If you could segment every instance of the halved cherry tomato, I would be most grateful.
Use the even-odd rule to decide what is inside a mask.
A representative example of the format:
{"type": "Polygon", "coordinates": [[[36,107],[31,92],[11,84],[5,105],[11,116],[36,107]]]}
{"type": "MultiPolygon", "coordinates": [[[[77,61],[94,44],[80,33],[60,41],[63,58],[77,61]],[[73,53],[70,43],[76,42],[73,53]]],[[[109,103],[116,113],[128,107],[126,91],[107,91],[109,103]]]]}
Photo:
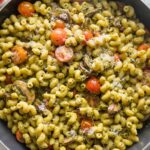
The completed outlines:
{"type": "Polygon", "coordinates": [[[92,38],[93,38],[93,33],[90,31],[85,31],[84,34],[86,42],[87,41],[92,38]]]}
{"type": "Polygon", "coordinates": [[[24,143],[24,139],[22,133],[18,130],[16,133],[16,137],[17,141],[18,141],[22,143],[24,143]]]}
{"type": "Polygon", "coordinates": [[[115,62],[121,61],[120,60],[120,58],[118,54],[116,54],[118,53],[114,54],[114,58],[115,62]]]}
{"type": "Polygon", "coordinates": [[[13,54],[13,55],[12,59],[15,64],[21,64],[25,62],[26,61],[28,57],[27,52],[23,47],[17,45],[12,48],[13,54]]]}
{"type": "Polygon", "coordinates": [[[80,126],[82,130],[85,130],[83,131],[88,130],[92,127],[92,121],[90,120],[85,120],[85,119],[81,121],[81,126],[80,126]]]}
{"type": "Polygon", "coordinates": [[[35,10],[32,3],[25,1],[24,1],[20,3],[18,7],[18,10],[20,14],[26,17],[28,17],[32,16],[35,11],[35,10]]]}
{"type": "Polygon", "coordinates": [[[61,20],[57,20],[56,19],[54,28],[57,29],[55,28],[60,28],[64,29],[65,27],[65,23],[61,20]]]}
{"type": "Polygon", "coordinates": [[[50,37],[51,37],[52,42],[57,46],[59,46],[64,45],[67,38],[67,34],[65,30],[60,28],[56,28],[58,29],[53,30],[50,37]]]}
{"type": "Polygon", "coordinates": [[[0,4],[2,4],[4,0],[0,0],[0,4]]]}
{"type": "Polygon", "coordinates": [[[58,47],[55,51],[55,56],[57,59],[58,60],[61,62],[69,62],[71,59],[72,61],[73,55],[74,54],[72,48],[70,48],[65,46],[62,46],[58,47]]]}
{"type": "Polygon", "coordinates": [[[98,94],[100,91],[100,85],[99,81],[96,77],[92,77],[86,82],[86,86],[87,90],[91,92],[91,93],[98,94]]]}
{"type": "Polygon", "coordinates": [[[138,50],[148,50],[146,49],[150,48],[150,45],[148,44],[144,44],[146,43],[142,44],[138,47],[138,50]]]}
{"type": "Polygon", "coordinates": [[[7,74],[5,75],[6,77],[5,83],[7,84],[11,84],[12,82],[12,76],[7,74]]]}

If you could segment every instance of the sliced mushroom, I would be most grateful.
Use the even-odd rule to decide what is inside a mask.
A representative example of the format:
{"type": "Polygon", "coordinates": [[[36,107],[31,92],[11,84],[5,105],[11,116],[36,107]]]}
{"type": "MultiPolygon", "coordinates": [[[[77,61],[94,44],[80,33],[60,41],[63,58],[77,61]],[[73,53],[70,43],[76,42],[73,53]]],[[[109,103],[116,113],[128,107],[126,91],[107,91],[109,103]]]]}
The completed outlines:
{"type": "Polygon", "coordinates": [[[99,8],[92,10],[85,14],[85,17],[92,17],[93,16],[101,10],[102,9],[99,8]]]}
{"type": "Polygon", "coordinates": [[[114,18],[113,22],[112,22],[115,27],[121,28],[122,27],[120,18],[119,17],[115,17],[117,18],[114,18]]]}
{"type": "Polygon", "coordinates": [[[67,144],[73,142],[73,138],[71,137],[67,138],[64,139],[64,144],[67,144]]]}
{"type": "Polygon", "coordinates": [[[57,19],[60,19],[66,22],[69,22],[70,20],[70,15],[69,11],[65,10],[61,8],[57,5],[54,3],[52,6],[52,10],[54,10],[50,12],[51,16],[51,21],[53,21],[57,19]]]}
{"type": "Polygon", "coordinates": [[[66,11],[67,12],[63,12],[57,17],[60,19],[66,22],[69,22],[70,20],[70,14],[66,11]]]}
{"type": "Polygon", "coordinates": [[[93,107],[97,107],[99,104],[99,97],[98,96],[90,95],[87,94],[85,97],[89,105],[89,106],[93,107]]]}
{"type": "Polygon", "coordinates": [[[150,69],[149,68],[145,68],[143,72],[143,77],[142,82],[145,86],[146,85],[150,86],[150,69]]]}
{"type": "Polygon", "coordinates": [[[87,55],[85,55],[83,60],[85,65],[90,68],[92,67],[92,63],[93,61],[91,57],[87,55]]]}
{"type": "Polygon", "coordinates": [[[55,10],[60,7],[59,6],[57,3],[53,2],[51,4],[53,10],[55,10]]]}
{"type": "Polygon", "coordinates": [[[150,68],[146,68],[143,72],[143,77],[144,77],[142,81],[143,81],[143,84],[150,86],[150,68]]]}
{"type": "Polygon", "coordinates": [[[123,9],[125,5],[125,3],[117,1],[116,4],[117,2],[118,8],[120,11],[123,11],[123,9]]]}
{"type": "Polygon", "coordinates": [[[80,64],[80,68],[87,74],[91,74],[92,72],[93,71],[89,68],[86,68],[83,63],[82,61],[80,64]]]}
{"type": "Polygon", "coordinates": [[[14,85],[27,97],[28,101],[33,102],[35,99],[35,93],[30,91],[29,90],[26,83],[24,81],[18,80],[14,82],[14,85]]]}
{"type": "Polygon", "coordinates": [[[110,114],[114,114],[118,112],[119,112],[120,108],[117,104],[111,104],[108,108],[108,113],[110,114]]]}

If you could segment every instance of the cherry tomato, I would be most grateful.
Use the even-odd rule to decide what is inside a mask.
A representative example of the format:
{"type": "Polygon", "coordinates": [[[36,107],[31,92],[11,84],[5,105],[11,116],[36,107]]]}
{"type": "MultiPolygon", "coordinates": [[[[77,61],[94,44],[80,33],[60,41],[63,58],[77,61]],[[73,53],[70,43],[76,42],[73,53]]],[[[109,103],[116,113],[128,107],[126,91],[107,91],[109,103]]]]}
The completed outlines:
{"type": "Polygon", "coordinates": [[[61,20],[56,20],[54,28],[57,29],[55,28],[60,28],[64,29],[65,27],[65,23],[61,20]]]}
{"type": "Polygon", "coordinates": [[[18,10],[20,14],[26,17],[28,17],[32,16],[35,11],[35,10],[32,3],[25,1],[24,1],[20,3],[18,7],[18,10]]]}
{"type": "Polygon", "coordinates": [[[86,42],[87,41],[92,38],[93,38],[93,33],[90,31],[85,31],[84,34],[86,42]]]}
{"type": "Polygon", "coordinates": [[[6,77],[5,83],[7,84],[11,84],[12,82],[12,76],[7,74],[5,75],[6,77]]]}
{"type": "Polygon", "coordinates": [[[60,46],[65,44],[65,40],[67,39],[67,34],[65,30],[60,28],[56,28],[58,29],[53,30],[51,34],[51,39],[52,41],[56,46],[60,46]]]}
{"type": "Polygon", "coordinates": [[[14,46],[12,49],[13,53],[13,55],[12,59],[15,64],[20,64],[24,63],[27,59],[28,58],[27,51],[23,48],[20,46],[16,46],[18,45],[14,46]]]}
{"type": "Polygon", "coordinates": [[[55,56],[57,59],[58,60],[61,62],[70,62],[68,61],[72,60],[73,56],[73,52],[72,48],[69,48],[65,46],[62,46],[58,47],[55,51],[55,56]]]}
{"type": "Polygon", "coordinates": [[[0,4],[2,4],[4,0],[0,0],[0,4]]]}
{"type": "Polygon", "coordinates": [[[115,62],[121,61],[120,60],[120,58],[118,54],[116,54],[118,53],[114,54],[114,58],[115,62]]]}
{"type": "Polygon", "coordinates": [[[138,47],[138,50],[148,50],[146,49],[150,48],[150,45],[148,44],[144,44],[146,43],[142,44],[138,47]]]}
{"type": "Polygon", "coordinates": [[[98,94],[100,91],[100,85],[99,81],[96,77],[92,77],[86,82],[86,86],[87,90],[91,92],[91,93],[98,94]]]}
{"type": "Polygon", "coordinates": [[[24,143],[24,139],[22,133],[18,130],[16,133],[16,138],[19,142],[24,143]]]}
{"type": "Polygon", "coordinates": [[[91,120],[85,120],[85,119],[81,121],[81,126],[80,126],[82,130],[85,130],[83,131],[88,130],[92,127],[92,123],[91,120]]]}

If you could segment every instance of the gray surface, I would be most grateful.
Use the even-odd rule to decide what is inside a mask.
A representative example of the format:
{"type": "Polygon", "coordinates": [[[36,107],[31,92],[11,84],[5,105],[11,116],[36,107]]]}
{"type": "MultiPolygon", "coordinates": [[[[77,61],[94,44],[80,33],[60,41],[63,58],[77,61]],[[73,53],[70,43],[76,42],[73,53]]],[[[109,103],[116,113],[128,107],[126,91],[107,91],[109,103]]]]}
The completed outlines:
{"type": "Polygon", "coordinates": [[[0,150],[10,150],[1,140],[0,142],[0,150]]]}
{"type": "Polygon", "coordinates": [[[0,150],[29,150],[25,147],[26,146],[18,142],[17,141],[15,137],[16,136],[12,134],[10,129],[7,128],[7,124],[2,121],[0,121],[0,141],[1,139],[0,144],[0,150]]]}
{"type": "MultiPolygon", "coordinates": [[[[141,20],[140,21],[144,23],[146,27],[150,30],[150,7],[148,7],[147,3],[143,3],[142,1],[144,0],[120,0],[118,1],[122,1],[133,6],[135,9],[137,17],[141,20]]],[[[150,0],[147,1],[150,2],[150,0]]]]}
{"type": "Polygon", "coordinates": [[[150,0],[142,0],[146,5],[150,8],[150,0]]]}

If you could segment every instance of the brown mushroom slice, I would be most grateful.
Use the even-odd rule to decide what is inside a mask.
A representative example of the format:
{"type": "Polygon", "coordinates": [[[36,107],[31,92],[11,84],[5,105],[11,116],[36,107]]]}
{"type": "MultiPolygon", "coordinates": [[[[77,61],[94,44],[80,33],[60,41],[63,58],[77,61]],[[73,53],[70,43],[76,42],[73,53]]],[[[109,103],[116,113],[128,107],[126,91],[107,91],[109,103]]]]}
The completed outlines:
{"type": "Polygon", "coordinates": [[[87,74],[91,74],[92,72],[93,71],[89,68],[86,68],[83,63],[82,61],[80,64],[81,71],[82,70],[87,74]]]}
{"type": "Polygon", "coordinates": [[[87,55],[84,56],[84,60],[83,60],[85,65],[90,68],[92,67],[92,63],[93,61],[91,57],[87,55]]]}
{"type": "Polygon", "coordinates": [[[73,138],[71,137],[67,138],[64,139],[64,144],[68,144],[72,142],[73,142],[73,138]]]}
{"type": "Polygon", "coordinates": [[[85,14],[85,17],[92,17],[102,9],[98,8],[93,10],[92,10],[85,14]]]}
{"type": "Polygon", "coordinates": [[[19,89],[27,98],[29,102],[33,102],[35,99],[35,93],[30,91],[29,90],[26,83],[24,81],[18,80],[14,82],[14,84],[18,89],[19,87],[19,89]]]}
{"type": "Polygon", "coordinates": [[[70,16],[69,12],[65,11],[65,12],[60,13],[58,17],[60,19],[66,22],[70,22],[70,16]]]}
{"type": "Polygon", "coordinates": [[[145,86],[146,85],[150,86],[150,69],[149,68],[145,68],[147,69],[144,69],[143,73],[143,77],[142,82],[145,86]]]}
{"type": "Polygon", "coordinates": [[[97,96],[87,94],[85,97],[90,107],[92,107],[96,108],[99,104],[99,97],[97,96]]]}
{"type": "Polygon", "coordinates": [[[120,11],[123,11],[123,9],[125,5],[125,3],[117,1],[116,4],[117,2],[118,8],[120,11]]]}

